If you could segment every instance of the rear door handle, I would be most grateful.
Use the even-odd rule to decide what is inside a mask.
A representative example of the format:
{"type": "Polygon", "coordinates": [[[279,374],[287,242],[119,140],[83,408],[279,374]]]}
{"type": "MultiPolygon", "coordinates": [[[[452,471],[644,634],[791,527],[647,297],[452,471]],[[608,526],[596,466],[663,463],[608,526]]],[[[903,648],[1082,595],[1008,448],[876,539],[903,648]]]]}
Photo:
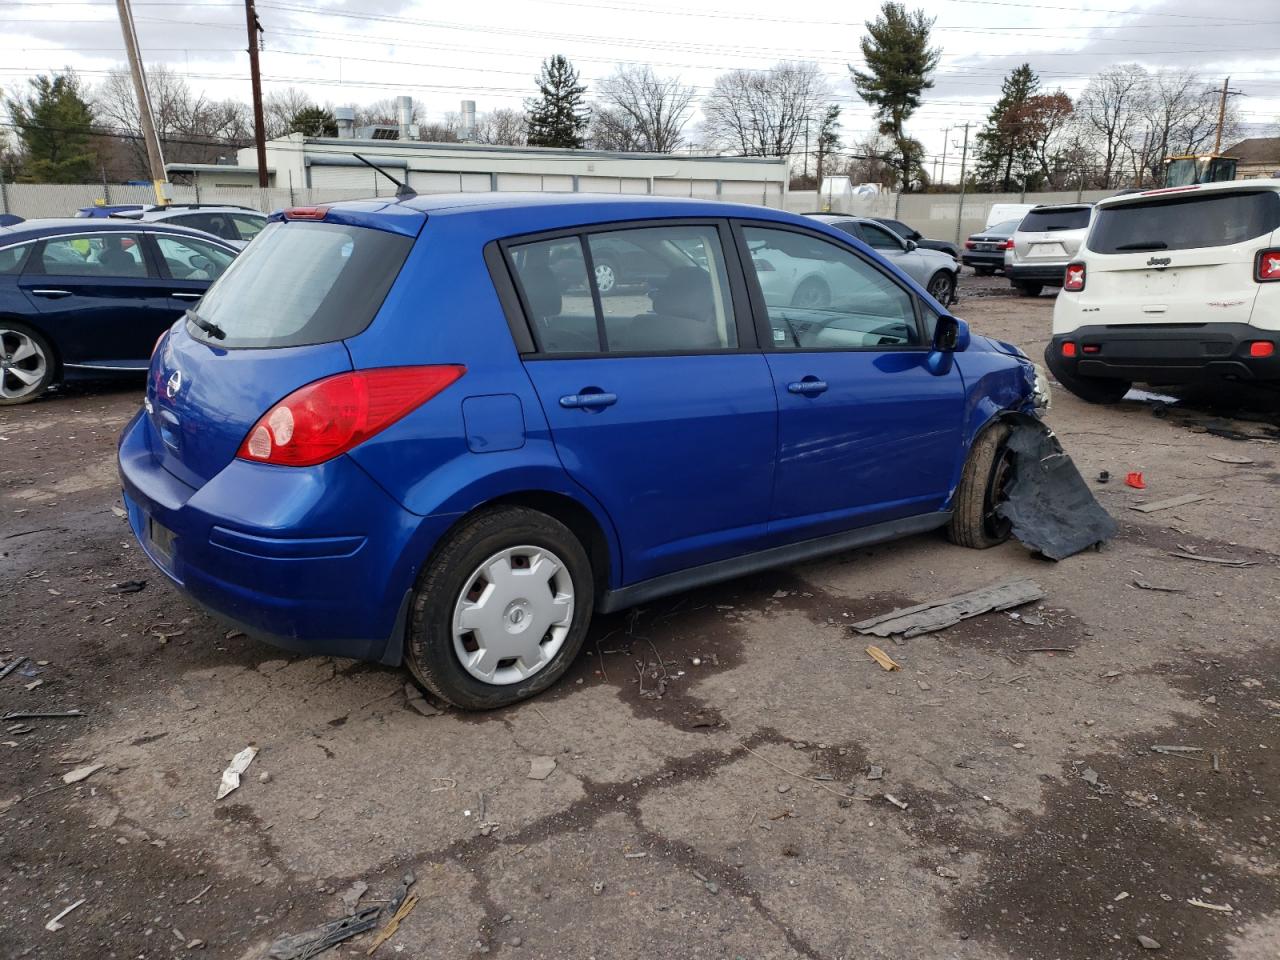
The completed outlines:
{"type": "Polygon", "coordinates": [[[193,300],[199,300],[203,295],[202,293],[190,292],[172,292],[171,296],[175,298],[193,300]]]}
{"type": "Polygon", "coordinates": [[[616,403],[618,398],[616,394],[603,392],[591,392],[562,396],[558,402],[563,408],[599,409],[611,406],[616,403]]]}
{"type": "Polygon", "coordinates": [[[800,381],[789,383],[787,387],[788,391],[794,394],[799,394],[809,396],[815,396],[828,390],[828,385],[826,381],[811,377],[808,377],[800,381]]]}
{"type": "Polygon", "coordinates": [[[71,296],[71,291],[60,289],[50,289],[45,288],[41,289],[34,289],[30,292],[34,295],[52,299],[56,299],[71,296]]]}

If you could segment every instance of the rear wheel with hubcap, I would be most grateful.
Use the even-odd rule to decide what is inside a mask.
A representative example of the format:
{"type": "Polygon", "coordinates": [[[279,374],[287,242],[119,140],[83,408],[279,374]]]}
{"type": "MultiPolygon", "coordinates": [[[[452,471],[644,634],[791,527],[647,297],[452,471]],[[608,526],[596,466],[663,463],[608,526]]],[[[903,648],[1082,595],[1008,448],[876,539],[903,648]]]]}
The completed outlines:
{"type": "Polygon", "coordinates": [[[825,281],[818,277],[810,277],[801,282],[794,292],[792,300],[792,306],[811,309],[823,309],[830,305],[830,291],[825,281]]]}
{"type": "Polygon", "coordinates": [[[619,276],[616,268],[610,261],[594,261],[594,271],[597,288],[602,296],[612,293],[619,285],[619,276]]]}
{"type": "Polygon", "coordinates": [[[949,306],[952,300],[956,285],[954,275],[944,270],[936,273],[931,277],[926,290],[936,301],[944,306],[949,306]]]}
{"type": "Polygon", "coordinates": [[[449,703],[465,709],[489,709],[509,705],[546,689],[562,675],[582,646],[595,600],[590,561],[583,546],[566,526],[548,515],[524,507],[500,507],[477,514],[448,536],[422,575],[413,602],[406,657],[410,670],[427,689],[449,703]]]}
{"type": "Polygon", "coordinates": [[[0,405],[14,405],[33,401],[43,394],[55,378],[57,366],[51,346],[41,334],[22,323],[0,319],[0,405]]]}

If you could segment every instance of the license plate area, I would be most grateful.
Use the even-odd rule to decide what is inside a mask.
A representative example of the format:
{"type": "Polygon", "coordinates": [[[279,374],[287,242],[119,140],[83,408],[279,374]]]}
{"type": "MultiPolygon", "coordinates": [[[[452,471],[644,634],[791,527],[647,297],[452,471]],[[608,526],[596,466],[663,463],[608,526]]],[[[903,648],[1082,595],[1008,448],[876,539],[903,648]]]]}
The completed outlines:
{"type": "Polygon", "coordinates": [[[172,562],[176,534],[152,517],[147,518],[147,535],[148,541],[154,552],[167,562],[172,562]]]}

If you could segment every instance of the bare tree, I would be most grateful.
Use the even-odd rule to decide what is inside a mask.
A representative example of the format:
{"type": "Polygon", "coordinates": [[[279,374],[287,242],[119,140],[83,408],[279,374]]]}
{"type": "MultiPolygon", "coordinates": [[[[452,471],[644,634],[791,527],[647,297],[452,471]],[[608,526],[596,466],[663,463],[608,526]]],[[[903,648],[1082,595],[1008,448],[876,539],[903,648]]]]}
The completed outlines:
{"type": "Polygon", "coordinates": [[[420,124],[419,139],[423,141],[442,143],[450,143],[459,142],[461,129],[461,118],[458,112],[446,112],[440,120],[420,124]]]}
{"type": "MultiPolygon", "coordinates": [[[[384,98],[356,108],[355,120],[356,126],[377,125],[397,125],[399,121],[399,113],[395,98],[384,98]]],[[[411,110],[410,123],[422,126],[424,119],[422,105],[418,100],[413,100],[411,110]]]]}
{"type": "Polygon", "coordinates": [[[718,77],[702,105],[705,134],[724,149],[737,151],[746,156],[787,156],[793,152],[807,122],[816,121],[825,106],[828,90],[819,65],[809,62],[783,62],[767,70],[733,70],[718,77]]]}
{"type": "Polygon", "coordinates": [[[274,90],[264,95],[263,102],[265,137],[269,140],[284,136],[289,133],[295,117],[303,111],[317,106],[314,100],[304,92],[292,87],[282,90],[274,90]]]}
{"type": "Polygon", "coordinates": [[[508,108],[497,108],[478,117],[475,134],[476,142],[497,145],[524,146],[527,142],[528,130],[524,111],[508,108]]]}
{"type": "Polygon", "coordinates": [[[1083,138],[1090,142],[1100,165],[1100,184],[1105,188],[1118,186],[1120,166],[1142,118],[1141,111],[1145,104],[1148,73],[1138,64],[1122,64],[1101,72],[1093,77],[1077,101],[1076,112],[1083,138]]]}
{"type": "MultiPolygon", "coordinates": [[[[1141,113],[1145,121],[1135,126],[1127,145],[1134,174],[1141,170],[1143,177],[1159,184],[1163,176],[1164,159],[1170,156],[1199,153],[1211,150],[1216,135],[1220,97],[1220,91],[1191,71],[1161,71],[1150,76],[1145,87],[1141,113]]],[[[1229,143],[1238,134],[1240,122],[1237,109],[1229,102],[1224,124],[1224,143],[1229,143]]]]}
{"type": "Polygon", "coordinates": [[[898,172],[895,162],[893,142],[884,134],[875,131],[849,147],[852,153],[844,172],[854,183],[875,183],[890,188],[896,185],[898,178],[898,172]]]}
{"type": "Polygon", "coordinates": [[[638,66],[621,66],[598,86],[599,98],[593,112],[594,119],[606,114],[599,123],[593,122],[591,138],[600,148],[663,153],[673,152],[683,144],[683,131],[690,117],[695,90],[680,83],[679,77],[659,78],[648,65],[638,66]]]}

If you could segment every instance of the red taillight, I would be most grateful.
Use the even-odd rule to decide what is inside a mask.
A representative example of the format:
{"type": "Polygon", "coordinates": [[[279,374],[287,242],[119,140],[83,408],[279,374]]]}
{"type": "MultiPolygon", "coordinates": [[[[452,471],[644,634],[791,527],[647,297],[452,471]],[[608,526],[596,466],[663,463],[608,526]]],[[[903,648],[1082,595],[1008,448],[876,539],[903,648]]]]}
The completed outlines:
{"type": "Polygon", "coordinates": [[[1000,246],[1000,249],[1007,250],[1014,249],[1014,242],[1012,238],[1005,240],[1000,246]]]}
{"type": "Polygon", "coordinates": [[[965,248],[971,250],[975,249],[975,242],[971,240],[966,240],[964,244],[965,248]]]}
{"type": "Polygon", "coordinates": [[[391,425],[445,389],[466,372],[461,364],[371,369],[340,374],[314,382],[295,391],[271,408],[250,430],[237,454],[240,459],[286,466],[310,466],[329,460],[347,451],[391,425]]]}
{"type": "Polygon", "coordinates": [[[1273,282],[1280,281],[1280,249],[1268,249],[1260,252],[1257,257],[1255,268],[1255,278],[1257,282],[1273,282]]]}
{"type": "Polygon", "coordinates": [[[1071,264],[1067,266],[1064,279],[1063,289],[1070,292],[1078,292],[1085,288],[1086,269],[1084,264],[1071,264]]]}
{"type": "Polygon", "coordinates": [[[327,213],[329,208],[326,206],[312,206],[308,207],[298,207],[288,208],[283,211],[283,215],[286,220],[323,220],[327,213]]]}
{"type": "Polygon", "coordinates": [[[1063,357],[1072,358],[1077,357],[1077,348],[1075,342],[1065,341],[1061,345],[1061,353],[1063,357]]]}
{"type": "Polygon", "coordinates": [[[1254,341],[1249,344],[1249,356],[1255,358],[1262,358],[1274,356],[1276,351],[1275,343],[1268,341],[1254,341]]]}

